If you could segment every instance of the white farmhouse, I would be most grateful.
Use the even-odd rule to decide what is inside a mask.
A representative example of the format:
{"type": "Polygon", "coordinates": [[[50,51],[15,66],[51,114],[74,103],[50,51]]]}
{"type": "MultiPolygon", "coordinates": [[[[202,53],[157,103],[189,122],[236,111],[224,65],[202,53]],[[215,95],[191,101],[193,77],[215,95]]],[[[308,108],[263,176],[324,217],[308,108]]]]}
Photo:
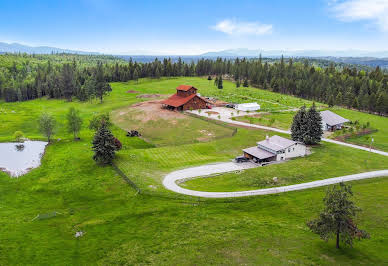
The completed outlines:
{"type": "Polygon", "coordinates": [[[325,131],[334,131],[342,128],[344,123],[349,122],[349,120],[342,117],[328,110],[324,110],[326,111],[321,111],[320,114],[322,118],[322,129],[325,131]]]}
{"type": "Polygon", "coordinates": [[[255,111],[260,110],[260,105],[256,102],[252,103],[247,103],[239,104],[235,105],[234,109],[241,111],[255,111]]]}
{"type": "Polygon", "coordinates": [[[257,143],[257,146],[249,148],[243,150],[244,154],[244,157],[248,158],[256,162],[260,162],[279,161],[297,157],[306,156],[306,147],[303,143],[297,142],[275,135],[271,137],[266,136],[266,139],[257,143]]]}

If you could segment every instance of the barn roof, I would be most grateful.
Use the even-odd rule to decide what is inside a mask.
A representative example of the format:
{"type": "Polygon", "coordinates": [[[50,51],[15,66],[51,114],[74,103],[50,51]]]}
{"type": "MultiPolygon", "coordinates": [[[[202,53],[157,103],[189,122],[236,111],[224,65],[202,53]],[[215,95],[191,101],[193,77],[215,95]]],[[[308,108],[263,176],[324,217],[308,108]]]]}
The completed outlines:
{"type": "Polygon", "coordinates": [[[349,122],[349,120],[342,117],[328,110],[326,110],[320,112],[322,119],[322,121],[330,126],[332,126],[344,123],[349,122]]]}
{"type": "Polygon", "coordinates": [[[190,85],[180,85],[175,89],[178,90],[183,91],[187,91],[191,89],[192,88],[196,89],[196,88],[190,85]]]}
{"type": "Polygon", "coordinates": [[[170,97],[162,102],[164,104],[175,107],[178,107],[183,105],[192,99],[196,97],[199,97],[195,94],[193,94],[189,96],[185,97],[177,96],[179,95],[175,94],[170,97]]]}

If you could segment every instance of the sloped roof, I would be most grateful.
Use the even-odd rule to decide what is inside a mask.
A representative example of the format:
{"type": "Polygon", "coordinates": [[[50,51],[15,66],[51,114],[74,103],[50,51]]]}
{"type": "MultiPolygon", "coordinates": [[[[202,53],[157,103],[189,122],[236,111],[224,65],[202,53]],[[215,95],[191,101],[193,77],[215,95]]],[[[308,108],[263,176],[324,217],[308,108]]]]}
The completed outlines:
{"type": "Polygon", "coordinates": [[[272,157],[276,155],[276,154],[266,151],[255,146],[256,147],[252,147],[242,150],[245,152],[255,157],[260,159],[264,159],[272,157]]]}
{"type": "Polygon", "coordinates": [[[322,121],[330,126],[332,126],[344,123],[349,122],[349,120],[342,117],[328,110],[326,110],[320,112],[322,119],[322,121]]]}
{"type": "Polygon", "coordinates": [[[162,102],[164,104],[175,107],[178,107],[183,105],[192,99],[196,97],[199,97],[195,94],[193,94],[189,96],[185,97],[177,96],[179,95],[175,94],[170,97],[162,102]]]}
{"type": "Polygon", "coordinates": [[[259,107],[260,109],[260,105],[256,102],[251,102],[253,103],[246,103],[238,104],[238,107],[259,107]]]}
{"type": "Polygon", "coordinates": [[[295,144],[297,142],[275,135],[265,140],[258,142],[257,144],[267,148],[275,151],[279,151],[287,148],[295,144]]]}
{"type": "Polygon", "coordinates": [[[196,89],[196,88],[190,85],[180,85],[175,89],[178,90],[183,91],[187,91],[191,89],[192,88],[196,89]]]}

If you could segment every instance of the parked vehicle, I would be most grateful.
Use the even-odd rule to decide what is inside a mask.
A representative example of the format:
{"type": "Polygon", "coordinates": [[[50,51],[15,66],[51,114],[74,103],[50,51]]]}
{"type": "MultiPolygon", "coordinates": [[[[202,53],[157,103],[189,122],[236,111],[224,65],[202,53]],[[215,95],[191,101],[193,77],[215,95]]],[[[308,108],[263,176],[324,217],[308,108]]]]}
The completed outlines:
{"type": "Polygon", "coordinates": [[[243,156],[239,156],[235,158],[235,162],[238,163],[248,162],[249,160],[250,159],[243,156]]]}
{"type": "Polygon", "coordinates": [[[234,108],[235,106],[235,104],[226,104],[225,107],[230,108],[234,108]]]}

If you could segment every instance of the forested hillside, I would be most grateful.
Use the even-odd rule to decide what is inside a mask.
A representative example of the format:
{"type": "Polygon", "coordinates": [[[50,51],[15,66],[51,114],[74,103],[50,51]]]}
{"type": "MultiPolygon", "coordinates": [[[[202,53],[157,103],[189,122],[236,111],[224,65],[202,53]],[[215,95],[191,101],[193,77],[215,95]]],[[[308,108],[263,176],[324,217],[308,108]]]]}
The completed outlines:
{"type": "Polygon", "coordinates": [[[162,77],[222,75],[227,78],[264,89],[322,102],[332,105],[339,105],[351,108],[384,114],[388,114],[388,74],[377,67],[371,70],[359,69],[355,67],[338,66],[334,62],[327,66],[317,66],[314,61],[300,60],[294,62],[292,58],[286,60],[282,58],[274,62],[270,62],[260,59],[201,59],[196,62],[185,63],[182,59],[174,60],[166,58],[161,61],[157,59],[148,63],[138,63],[131,60],[127,61],[111,56],[57,54],[49,55],[4,54],[0,56],[0,97],[7,101],[22,101],[42,97],[71,99],[75,97],[82,101],[101,96],[95,89],[97,83],[103,89],[107,82],[135,80],[145,77],[158,78],[162,77]]]}

